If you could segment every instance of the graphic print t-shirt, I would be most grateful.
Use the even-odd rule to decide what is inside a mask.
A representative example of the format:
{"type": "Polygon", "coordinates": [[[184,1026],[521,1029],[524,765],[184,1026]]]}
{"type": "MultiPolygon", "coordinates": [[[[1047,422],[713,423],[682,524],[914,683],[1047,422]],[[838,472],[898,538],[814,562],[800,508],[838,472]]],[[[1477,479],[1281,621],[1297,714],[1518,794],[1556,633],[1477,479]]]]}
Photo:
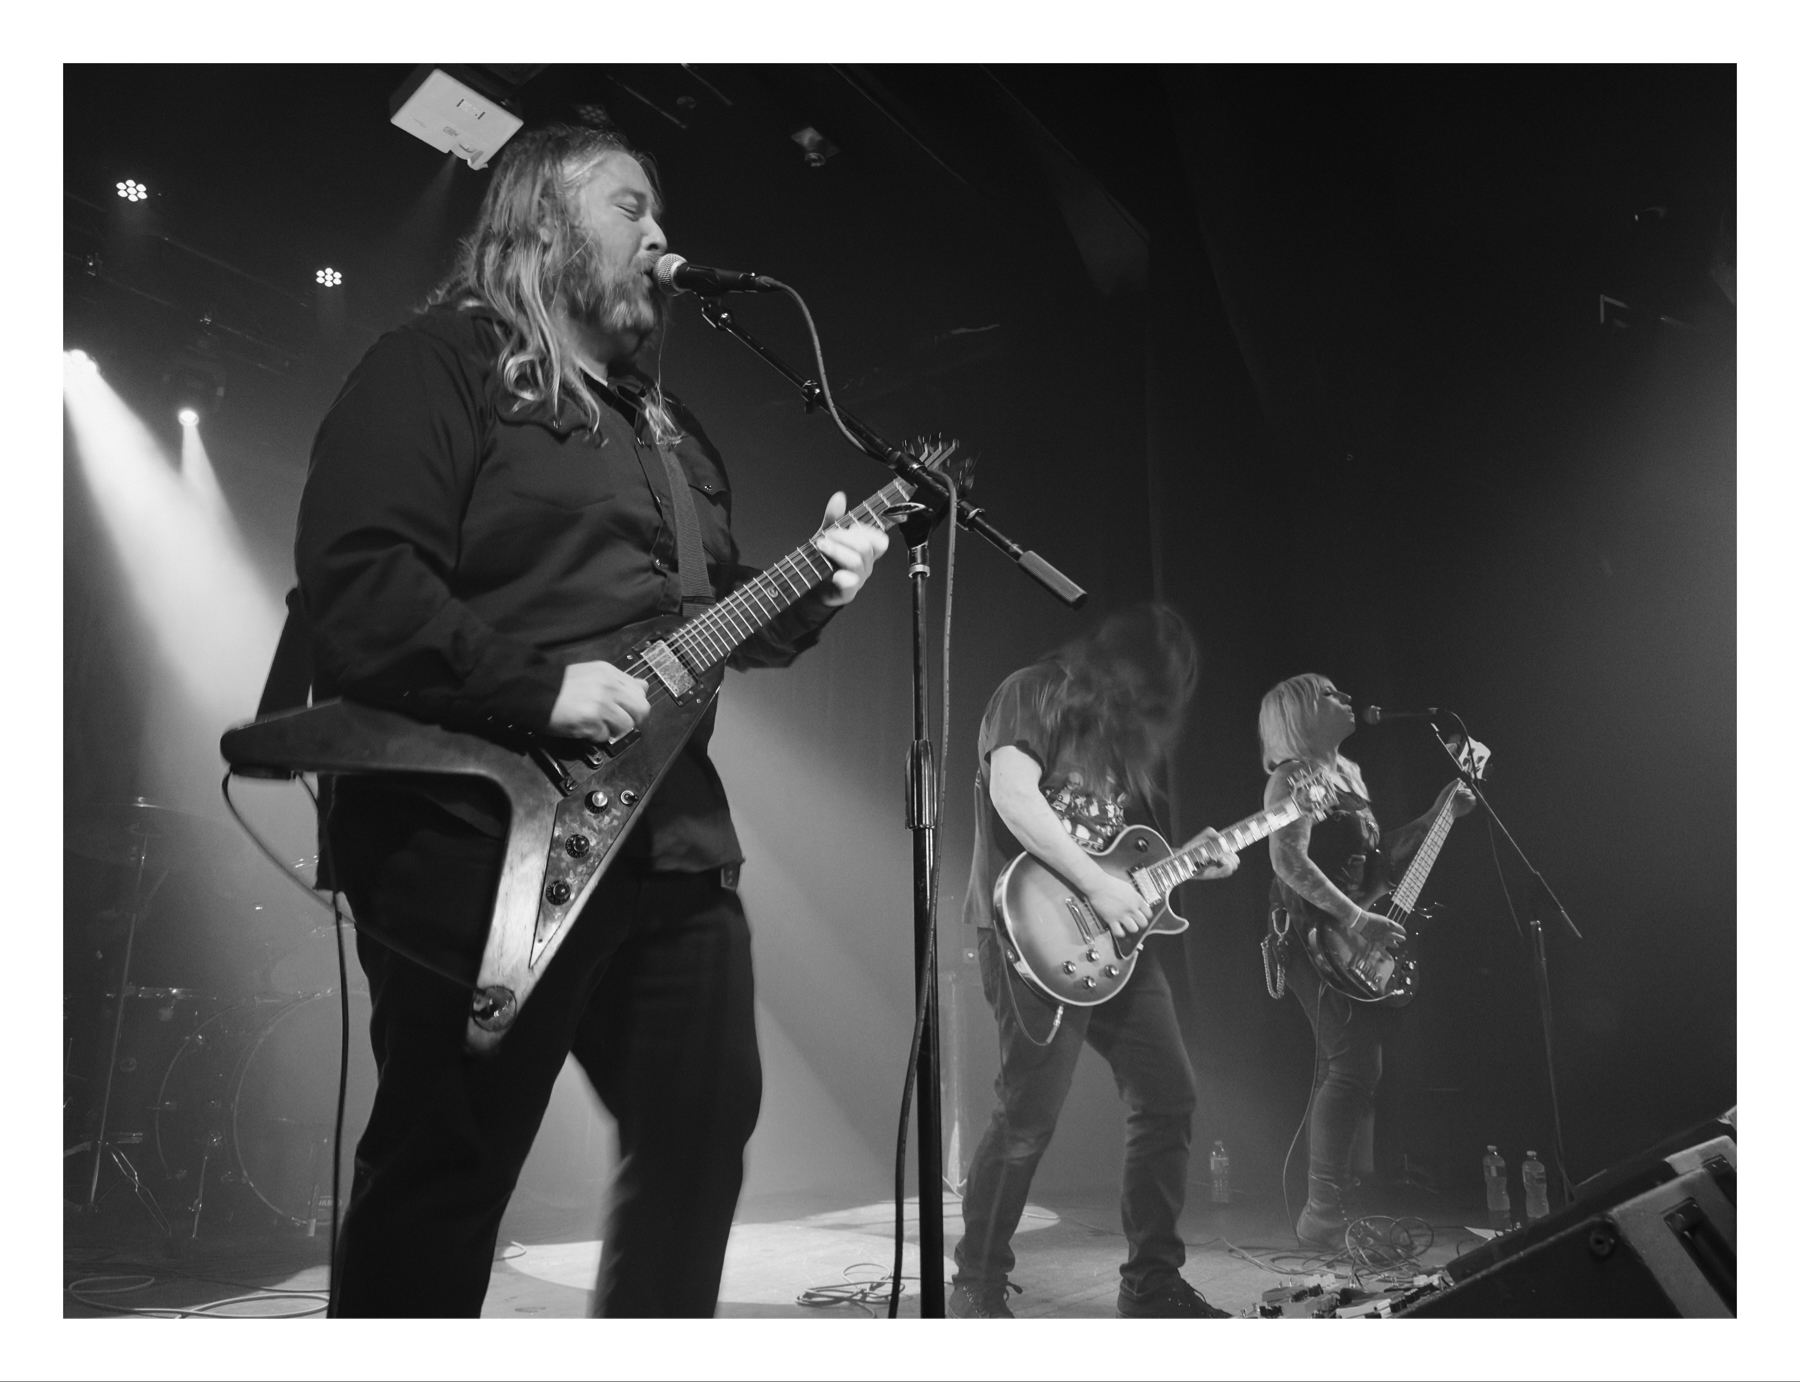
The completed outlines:
{"type": "Polygon", "coordinates": [[[1012,746],[1035,760],[1042,769],[1039,787],[1069,836],[1092,853],[1103,850],[1136,815],[1127,792],[1110,778],[1102,784],[1088,784],[1069,764],[1068,746],[1051,742],[1037,709],[1044,692],[1067,675],[1057,664],[1045,662],[1032,665],[1012,674],[997,688],[985,711],[978,737],[978,765],[974,783],[976,834],[969,886],[964,905],[964,922],[978,927],[992,924],[992,886],[1002,869],[1024,849],[995,810],[990,797],[989,758],[997,747],[1012,746]]]}

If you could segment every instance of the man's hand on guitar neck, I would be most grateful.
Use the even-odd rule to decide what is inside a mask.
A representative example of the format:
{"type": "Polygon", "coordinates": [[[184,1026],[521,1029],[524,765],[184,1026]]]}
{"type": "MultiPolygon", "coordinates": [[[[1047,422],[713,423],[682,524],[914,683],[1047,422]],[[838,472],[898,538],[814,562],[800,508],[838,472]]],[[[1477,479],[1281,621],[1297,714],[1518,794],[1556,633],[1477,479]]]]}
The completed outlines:
{"type": "Polygon", "coordinates": [[[606,743],[630,733],[650,713],[646,685],[605,660],[571,664],[565,668],[562,685],[550,716],[549,729],[552,734],[597,743],[606,743]]]}
{"type": "Polygon", "coordinates": [[[821,530],[814,540],[814,546],[837,567],[823,596],[823,602],[830,607],[840,607],[851,602],[872,572],[875,562],[887,549],[890,539],[884,530],[866,523],[853,523],[846,526],[838,526],[847,509],[846,495],[840,491],[832,496],[827,506],[821,530]]]}

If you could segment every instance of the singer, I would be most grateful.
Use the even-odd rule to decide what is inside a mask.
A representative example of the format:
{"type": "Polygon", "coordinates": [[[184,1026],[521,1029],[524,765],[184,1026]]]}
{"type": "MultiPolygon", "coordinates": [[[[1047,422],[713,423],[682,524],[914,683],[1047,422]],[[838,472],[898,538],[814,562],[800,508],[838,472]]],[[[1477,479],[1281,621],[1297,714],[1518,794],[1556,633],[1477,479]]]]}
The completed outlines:
{"type": "MultiPolygon", "coordinates": [[[[560,125],[523,132],[507,144],[455,269],[425,312],[380,340],[353,371],[318,432],[302,499],[295,553],[320,698],[341,694],[446,723],[491,723],[602,741],[627,733],[650,711],[645,685],[605,661],[564,664],[556,649],[723,594],[747,577],[731,533],[731,490],[720,456],[694,417],[646,368],[664,312],[650,272],[666,247],[652,165],[611,129],[560,125]]],[[[608,1316],[711,1316],[761,1088],[747,926],[735,889],[741,853],[719,777],[707,757],[710,713],[678,757],[515,1027],[492,1057],[465,1055],[463,1030],[502,857],[506,804],[473,779],[376,776],[339,779],[326,830],[330,864],[355,913],[357,955],[369,981],[378,1091],[357,1155],[335,1274],[332,1313],[343,1316],[477,1316],[488,1284],[499,1223],[568,1053],[618,1122],[620,1155],[593,1309],[608,1316]]],[[[816,539],[836,574],[737,650],[734,667],[784,666],[817,639],[827,619],[856,596],[888,539],[873,527],[851,526],[816,539]]],[[[828,521],[845,513],[841,493],[826,506],[828,521]]]]}
{"type": "MultiPolygon", "coordinates": [[[[1352,933],[1404,939],[1405,929],[1368,909],[1387,894],[1442,806],[1454,797],[1456,817],[1474,808],[1475,796],[1457,779],[1445,786],[1429,812],[1383,839],[1359,767],[1341,753],[1341,745],[1357,726],[1351,700],[1326,677],[1308,673],[1286,679],[1267,692],[1260,705],[1259,728],[1264,769],[1270,773],[1264,803],[1271,807],[1290,796],[1292,775],[1306,767],[1323,768],[1338,795],[1334,810],[1316,825],[1309,815],[1271,835],[1271,906],[1294,914],[1296,928],[1308,907],[1328,915],[1352,933]]],[[[1302,1245],[1342,1249],[1347,1219],[1345,1203],[1359,1127],[1372,1116],[1374,1095],[1381,1075],[1383,1027],[1398,1014],[1344,997],[1323,984],[1290,926],[1280,933],[1286,981],[1314,1029],[1316,1057],[1308,1122],[1308,1198],[1294,1228],[1302,1245]]]]}

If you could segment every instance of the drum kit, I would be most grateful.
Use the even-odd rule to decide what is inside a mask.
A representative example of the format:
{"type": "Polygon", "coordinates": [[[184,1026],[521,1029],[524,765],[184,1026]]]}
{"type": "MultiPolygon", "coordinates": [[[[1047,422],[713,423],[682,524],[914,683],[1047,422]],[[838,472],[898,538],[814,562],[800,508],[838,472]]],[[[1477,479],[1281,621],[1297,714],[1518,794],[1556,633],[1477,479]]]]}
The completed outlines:
{"type": "MultiPolygon", "coordinates": [[[[99,991],[65,997],[65,1204],[94,1215],[112,1191],[127,1186],[164,1236],[198,1238],[202,1222],[314,1230],[333,1214],[333,1134],[338,1094],[343,1004],[349,1009],[349,1064],[339,1165],[347,1191],[349,1157],[372,1105],[376,1074],[365,1037],[370,1003],[353,961],[342,986],[334,924],[300,895],[265,864],[258,884],[234,897],[227,910],[257,929],[263,960],[206,983],[150,986],[134,983],[134,963],[156,931],[182,924],[152,902],[171,876],[229,873],[245,847],[229,826],[141,799],[125,803],[73,808],[65,822],[65,851],[88,864],[112,866],[115,903],[104,914],[123,922],[107,931],[99,991]]],[[[301,883],[313,860],[299,860],[293,870],[301,883]]]]}

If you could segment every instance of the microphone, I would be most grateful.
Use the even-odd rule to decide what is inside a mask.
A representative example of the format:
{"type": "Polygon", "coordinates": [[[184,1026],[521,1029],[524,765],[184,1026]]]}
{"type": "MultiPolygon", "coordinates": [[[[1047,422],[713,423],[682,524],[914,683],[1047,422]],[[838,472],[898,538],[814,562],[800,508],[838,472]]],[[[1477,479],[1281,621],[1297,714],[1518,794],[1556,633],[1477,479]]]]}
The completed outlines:
{"type": "Polygon", "coordinates": [[[1423,710],[1413,711],[1397,711],[1383,710],[1379,705],[1369,704],[1361,709],[1359,717],[1364,723],[1372,726],[1381,724],[1390,720],[1415,719],[1429,719],[1438,713],[1438,707],[1429,707],[1423,710]]]}
{"type": "Polygon", "coordinates": [[[690,292],[710,296],[731,292],[756,292],[779,291],[774,283],[762,275],[714,268],[692,264],[679,254],[667,253],[659,258],[652,271],[656,284],[671,296],[690,292]]]}

